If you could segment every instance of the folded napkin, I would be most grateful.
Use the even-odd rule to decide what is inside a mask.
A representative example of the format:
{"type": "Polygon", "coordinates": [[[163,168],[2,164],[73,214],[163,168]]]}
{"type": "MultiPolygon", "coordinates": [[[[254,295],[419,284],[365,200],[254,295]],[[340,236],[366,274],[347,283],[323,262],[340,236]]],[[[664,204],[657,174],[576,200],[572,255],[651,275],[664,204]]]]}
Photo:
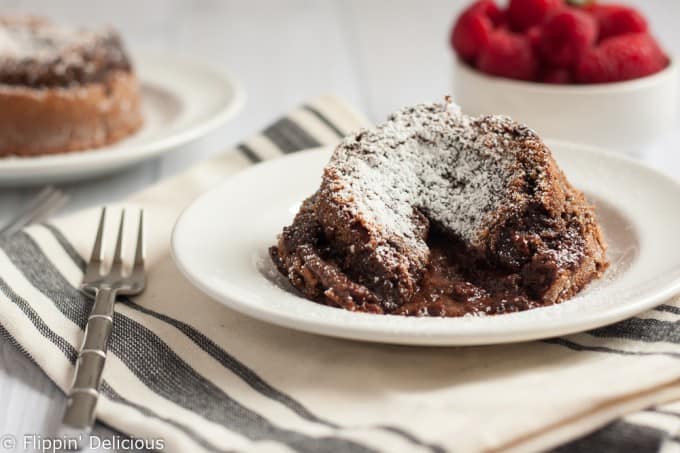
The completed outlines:
{"type": "MultiPolygon", "coordinates": [[[[439,348],[406,347],[353,342],[302,333],[262,323],[229,310],[196,290],[180,275],[170,256],[169,241],[172,227],[181,210],[200,193],[233,174],[257,162],[307,148],[334,143],[366,122],[336,99],[326,96],[300,107],[238,147],[126,200],[126,207],[144,207],[147,219],[149,287],[141,296],[118,304],[97,414],[99,420],[135,438],[162,439],[166,451],[436,452],[507,451],[652,451],[679,446],[680,404],[658,405],[680,399],[680,298],[674,299],[643,315],[583,334],[528,343],[481,347],[439,348]]],[[[62,218],[49,225],[34,226],[0,243],[0,331],[22,350],[63,390],[68,391],[91,302],[77,290],[96,229],[99,210],[94,209],[62,218]]],[[[276,181],[263,181],[275,190],[276,181]]]]}

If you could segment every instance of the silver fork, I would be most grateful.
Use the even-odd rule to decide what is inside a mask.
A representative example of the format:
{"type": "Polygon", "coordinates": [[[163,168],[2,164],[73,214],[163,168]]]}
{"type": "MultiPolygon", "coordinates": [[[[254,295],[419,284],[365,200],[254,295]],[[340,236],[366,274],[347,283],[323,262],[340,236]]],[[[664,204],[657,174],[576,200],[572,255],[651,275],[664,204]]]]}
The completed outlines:
{"type": "Polygon", "coordinates": [[[136,295],[144,290],[146,282],[144,256],[144,228],[143,211],[140,212],[134,260],[130,273],[124,272],[122,255],[125,218],[125,210],[121,214],[114,255],[110,270],[106,274],[102,274],[103,254],[102,245],[106,212],[106,208],[102,208],[98,229],[89,262],[86,268],[81,287],[84,293],[95,299],[86,327],[84,338],[76,364],[75,375],[63,419],[62,433],[71,437],[81,438],[91,431],[95,418],[95,412],[107,351],[108,343],[112,332],[115,300],[117,295],[136,295]]]}
{"type": "Polygon", "coordinates": [[[24,207],[10,222],[0,229],[0,238],[10,236],[30,224],[44,220],[52,213],[62,207],[68,201],[68,196],[61,191],[51,186],[47,186],[25,205],[24,207]]]}

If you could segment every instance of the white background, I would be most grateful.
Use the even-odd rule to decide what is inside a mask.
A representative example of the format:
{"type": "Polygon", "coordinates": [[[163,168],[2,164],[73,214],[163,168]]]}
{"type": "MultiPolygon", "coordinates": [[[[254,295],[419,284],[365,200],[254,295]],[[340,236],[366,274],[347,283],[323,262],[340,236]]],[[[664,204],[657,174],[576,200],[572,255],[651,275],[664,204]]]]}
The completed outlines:
{"type": "MultiPolygon", "coordinates": [[[[121,0],[111,1],[75,0],[0,0],[0,11],[35,12],[76,24],[110,23],[120,30],[130,48],[166,51],[206,59],[221,66],[245,85],[248,95],[246,106],[235,120],[201,140],[162,157],[110,176],[63,186],[72,198],[67,211],[116,200],[188,167],[193,163],[224,150],[258,130],[282,113],[313,96],[329,93],[340,95],[375,121],[383,118],[391,111],[406,104],[440,99],[449,92],[451,53],[448,46],[448,31],[454,17],[468,0],[258,0],[254,1],[186,0],[121,0]]],[[[40,371],[10,345],[0,339],[0,434],[49,433],[58,423],[64,398],[40,371]]],[[[645,13],[662,45],[672,54],[680,56],[680,3],[676,0],[629,0],[645,13]]],[[[680,179],[680,127],[644,150],[642,160],[680,179]]],[[[0,188],[0,222],[7,220],[36,190],[0,188]]]]}

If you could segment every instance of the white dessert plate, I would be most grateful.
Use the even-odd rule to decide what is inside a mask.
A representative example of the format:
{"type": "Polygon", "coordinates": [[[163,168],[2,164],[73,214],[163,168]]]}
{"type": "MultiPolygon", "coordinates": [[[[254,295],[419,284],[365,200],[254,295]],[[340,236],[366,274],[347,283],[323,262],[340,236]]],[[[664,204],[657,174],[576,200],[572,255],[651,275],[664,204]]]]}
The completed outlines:
{"type": "Polygon", "coordinates": [[[558,162],[574,185],[583,190],[594,205],[609,245],[608,256],[612,264],[603,278],[593,283],[574,298],[561,304],[518,313],[481,317],[443,318],[422,318],[356,313],[317,304],[300,297],[275,270],[266,253],[285,224],[290,223],[301,202],[318,187],[322,168],[329,158],[329,149],[305,152],[258,165],[228,180],[196,200],[179,218],[172,237],[173,256],[180,269],[198,288],[230,308],[263,321],[316,334],[376,342],[417,345],[478,345],[540,339],[583,331],[619,321],[661,304],[680,290],[680,253],[677,236],[680,219],[680,184],[669,178],[630,159],[578,145],[555,142],[549,144],[558,162]]]}
{"type": "Polygon", "coordinates": [[[202,136],[229,120],[239,111],[245,100],[245,93],[238,83],[218,69],[209,65],[177,57],[152,54],[134,55],[135,68],[140,79],[144,125],[139,131],[127,138],[107,147],[79,152],[32,157],[16,157],[0,158],[0,185],[16,185],[39,184],[86,178],[113,171],[178,147],[202,136]]]}

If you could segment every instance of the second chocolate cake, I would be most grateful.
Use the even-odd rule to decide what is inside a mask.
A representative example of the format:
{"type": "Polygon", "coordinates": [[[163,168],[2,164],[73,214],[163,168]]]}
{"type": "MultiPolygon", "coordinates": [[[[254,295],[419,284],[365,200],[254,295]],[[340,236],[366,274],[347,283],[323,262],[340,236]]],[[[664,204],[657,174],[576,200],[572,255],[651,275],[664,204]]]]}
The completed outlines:
{"type": "Polygon", "coordinates": [[[314,301],[351,310],[410,315],[455,316],[512,312],[557,303],[571,297],[606,269],[605,243],[593,212],[582,193],[569,184],[544,143],[532,130],[503,116],[470,117],[462,114],[450,101],[441,104],[421,105],[402,109],[374,129],[361,131],[345,139],[336,149],[324,172],[320,189],[304,202],[292,225],[285,227],[270,254],[281,273],[305,296],[314,301]]]}
{"type": "Polygon", "coordinates": [[[83,29],[55,23],[43,18],[31,16],[0,16],[0,158],[10,156],[28,157],[98,148],[117,142],[139,130],[143,122],[139,84],[119,34],[109,27],[83,29]]]}

